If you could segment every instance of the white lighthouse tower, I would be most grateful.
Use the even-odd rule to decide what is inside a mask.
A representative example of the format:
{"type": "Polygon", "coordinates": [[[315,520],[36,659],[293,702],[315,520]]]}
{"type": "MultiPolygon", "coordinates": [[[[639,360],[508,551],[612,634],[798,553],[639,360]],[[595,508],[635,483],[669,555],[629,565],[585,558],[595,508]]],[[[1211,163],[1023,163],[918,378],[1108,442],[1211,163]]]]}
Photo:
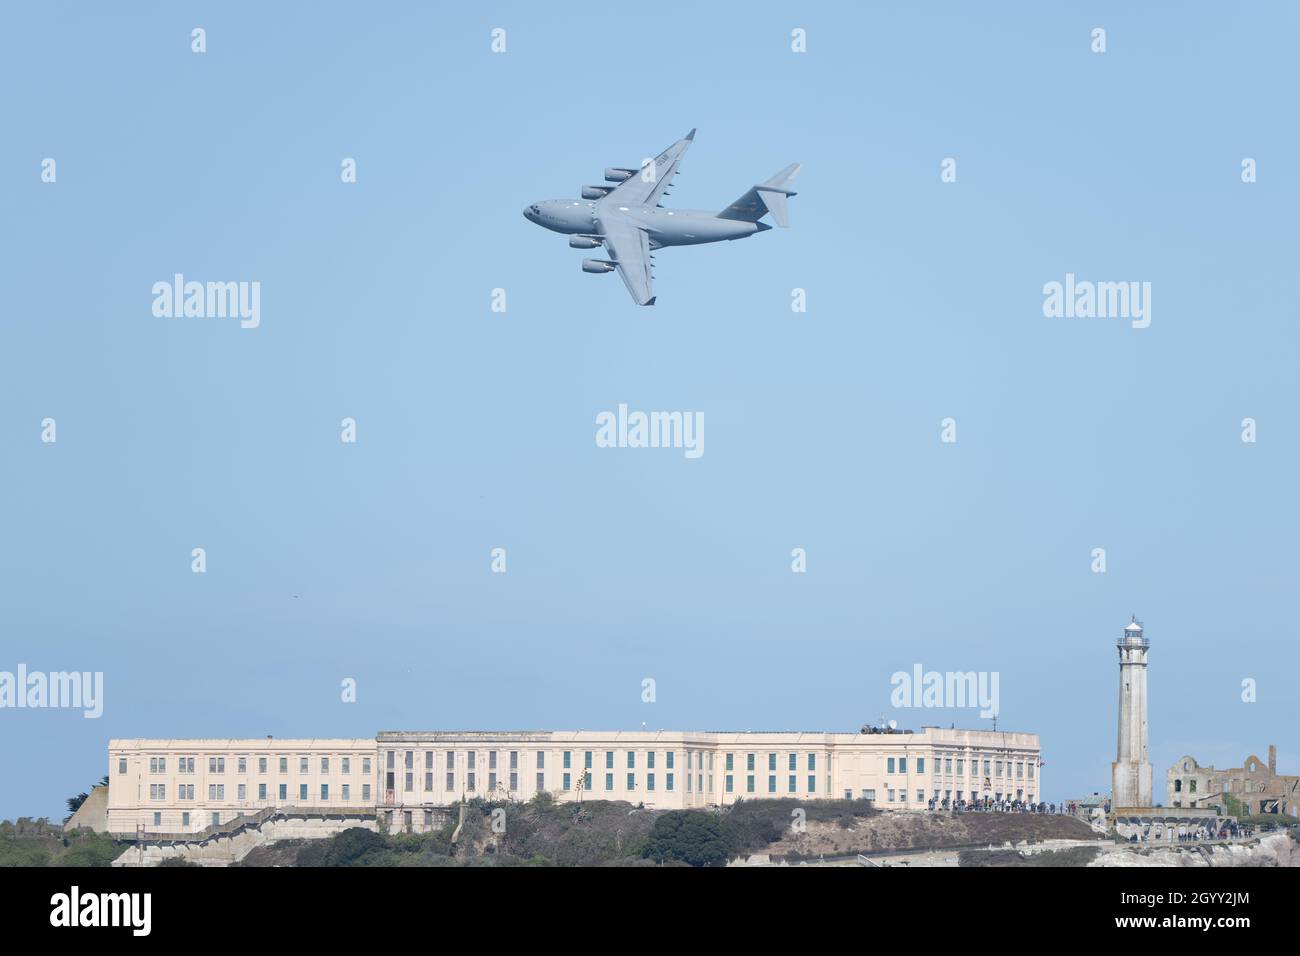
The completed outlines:
{"type": "Polygon", "coordinates": [[[1120,682],[1118,725],[1117,758],[1112,767],[1112,808],[1151,807],[1152,772],[1148,756],[1147,700],[1147,660],[1149,641],[1144,634],[1142,625],[1134,617],[1117,642],[1119,654],[1120,682]]]}

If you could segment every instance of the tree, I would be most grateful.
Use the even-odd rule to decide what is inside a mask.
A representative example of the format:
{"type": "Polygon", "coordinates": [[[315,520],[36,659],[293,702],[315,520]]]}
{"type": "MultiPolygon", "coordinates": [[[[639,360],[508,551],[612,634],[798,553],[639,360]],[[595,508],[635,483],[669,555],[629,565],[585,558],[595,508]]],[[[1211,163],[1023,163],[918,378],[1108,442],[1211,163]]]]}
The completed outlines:
{"type": "Polygon", "coordinates": [[[731,854],[720,823],[714,815],[700,811],[682,810],[665,813],[657,819],[642,852],[642,856],[661,863],[672,860],[679,860],[697,867],[724,866],[731,854]]]}

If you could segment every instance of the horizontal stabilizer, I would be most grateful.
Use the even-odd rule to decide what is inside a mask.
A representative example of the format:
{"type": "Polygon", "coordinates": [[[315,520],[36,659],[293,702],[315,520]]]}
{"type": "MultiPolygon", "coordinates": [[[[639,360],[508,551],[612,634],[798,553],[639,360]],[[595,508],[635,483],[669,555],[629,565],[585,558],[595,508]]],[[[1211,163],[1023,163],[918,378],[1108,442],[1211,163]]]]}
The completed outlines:
{"type": "Polygon", "coordinates": [[[802,167],[797,163],[788,166],[761,184],[754,186],[741,197],[719,213],[718,218],[742,221],[756,222],[770,212],[775,223],[781,227],[789,227],[788,198],[797,194],[788,187],[802,167]]]}

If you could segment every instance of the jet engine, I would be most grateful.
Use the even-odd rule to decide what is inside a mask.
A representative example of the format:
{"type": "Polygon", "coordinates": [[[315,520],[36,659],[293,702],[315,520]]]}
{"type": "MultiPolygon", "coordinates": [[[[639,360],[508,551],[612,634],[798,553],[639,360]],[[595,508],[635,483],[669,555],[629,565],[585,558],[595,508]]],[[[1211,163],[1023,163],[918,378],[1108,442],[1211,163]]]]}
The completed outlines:
{"type": "Polygon", "coordinates": [[[597,200],[603,198],[611,191],[613,187],[587,185],[582,187],[581,192],[582,199],[597,200]]]}
{"type": "Polygon", "coordinates": [[[624,168],[606,168],[604,171],[604,177],[607,181],[616,183],[621,182],[629,178],[637,172],[637,170],[624,168]]]}
{"type": "Polygon", "coordinates": [[[589,236],[577,235],[572,235],[569,239],[569,246],[576,249],[590,249],[599,247],[601,244],[600,240],[589,236]]]}
{"type": "Polygon", "coordinates": [[[607,273],[615,270],[615,263],[606,260],[584,259],[582,263],[582,268],[584,272],[595,274],[607,273]]]}

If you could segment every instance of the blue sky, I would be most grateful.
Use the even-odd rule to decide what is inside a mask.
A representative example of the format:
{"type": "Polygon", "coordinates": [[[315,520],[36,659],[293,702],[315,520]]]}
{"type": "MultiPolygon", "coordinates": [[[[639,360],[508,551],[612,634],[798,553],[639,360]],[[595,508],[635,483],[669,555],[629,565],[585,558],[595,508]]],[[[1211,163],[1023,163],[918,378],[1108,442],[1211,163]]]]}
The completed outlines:
{"type": "Polygon", "coordinates": [[[1047,799],[1109,787],[1118,689],[1114,640],[1135,611],[1152,639],[1150,738],[1157,793],[1177,756],[1230,765],[1276,741],[1283,770],[1300,772],[1296,689],[1297,242],[1295,9],[1269,3],[1245,13],[1193,4],[821,6],[768,3],[590,7],[152,3],[113,13],[88,3],[12,7],[0,36],[0,77],[10,91],[0,168],[5,274],[0,339],[0,481],[7,507],[0,542],[0,669],[104,671],[106,712],[0,711],[0,817],[49,814],[104,773],[110,736],[368,736],[383,728],[852,729],[869,720],[987,726],[974,711],[892,711],[889,675],[913,667],[1000,672],[1002,727],[1041,734],[1047,799]],[[521,218],[529,201],[572,196],[610,165],[634,165],[698,126],[670,204],[718,209],[792,160],[803,162],[789,228],[741,242],[659,253],[654,309],[636,309],[617,277],[581,274],[581,253],[521,218]],[[193,279],[261,282],[261,325],[153,317],[151,286],[179,272],[193,279]],[[707,453],[596,448],[595,415],[618,406],[704,412],[707,453]],[[1065,277],[1152,282],[1152,324],[1044,317],[1042,286],[1065,277]],[[489,573],[491,548],[507,548],[508,574],[489,573]],[[791,548],[807,548],[808,573],[790,573],[791,548]],[[357,444],[339,442],[343,417],[357,419],[357,444]],[[208,573],[190,573],[193,547],[207,549],[208,573]],[[507,30],[507,53],[489,53],[492,28],[507,30]],[[792,28],[807,29],[808,53],[790,52],[792,28]],[[358,183],[340,182],[342,158],[357,159],[358,183]],[[1258,160],[1258,183],[1241,183],[1242,158],[1258,160]],[[940,183],[943,158],[958,159],[958,182],[940,183]],[[207,29],[207,54],[189,51],[194,26],[207,29]],[[57,419],[57,444],[39,441],[43,418],[57,419]],[[57,160],[57,184],[39,181],[43,158],[57,160]],[[507,290],[507,313],[490,312],[491,289],[507,290]],[[358,702],[339,701],[344,677],[358,681],[358,702]],[[1242,418],[1258,421],[1258,442],[1240,441],[1242,418]],[[1107,53],[1089,50],[1095,26],[1107,29],[1107,53]],[[958,442],[939,442],[945,417],[957,420],[958,442]],[[790,311],[794,287],[807,290],[807,313],[790,311]],[[1107,573],[1091,572],[1094,547],[1107,549],[1107,573]],[[1242,679],[1258,681],[1258,701],[1241,702],[1242,679]],[[641,702],[644,677],[657,680],[657,702],[641,702]]]}

